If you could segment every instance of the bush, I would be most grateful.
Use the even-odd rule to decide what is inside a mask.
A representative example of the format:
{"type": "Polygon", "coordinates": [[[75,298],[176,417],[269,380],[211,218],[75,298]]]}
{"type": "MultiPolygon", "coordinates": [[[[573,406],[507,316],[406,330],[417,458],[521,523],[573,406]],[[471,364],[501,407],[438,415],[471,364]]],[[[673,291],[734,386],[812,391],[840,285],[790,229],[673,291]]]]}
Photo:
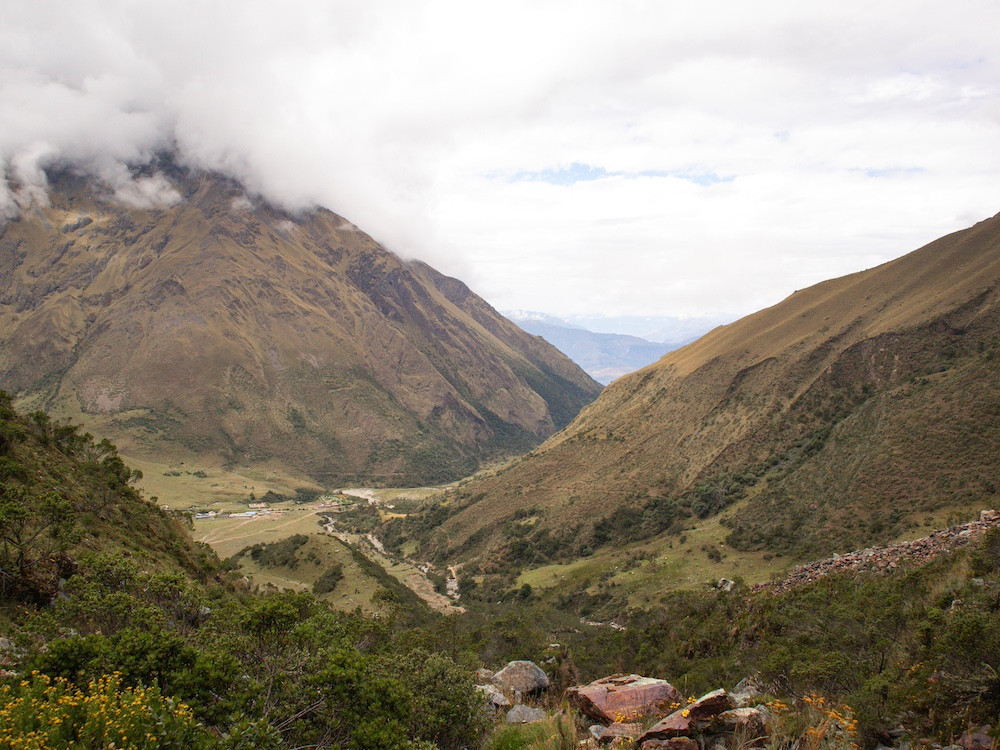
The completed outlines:
{"type": "Polygon", "coordinates": [[[313,593],[319,596],[334,591],[339,581],[343,579],[343,565],[340,563],[335,563],[321,575],[313,585],[313,593]]]}
{"type": "Polygon", "coordinates": [[[255,561],[262,566],[271,568],[278,567],[296,568],[298,564],[297,551],[308,542],[308,536],[301,534],[297,534],[277,542],[256,544],[245,550],[239,554],[247,553],[255,561]]]}
{"type": "Polygon", "coordinates": [[[163,696],[156,688],[124,688],[118,676],[105,674],[81,690],[67,680],[34,673],[30,679],[0,688],[0,746],[30,750],[60,750],[75,747],[126,747],[141,750],[169,747],[199,749],[216,747],[216,740],[203,726],[196,722],[190,709],[184,704],[163,696]]]}

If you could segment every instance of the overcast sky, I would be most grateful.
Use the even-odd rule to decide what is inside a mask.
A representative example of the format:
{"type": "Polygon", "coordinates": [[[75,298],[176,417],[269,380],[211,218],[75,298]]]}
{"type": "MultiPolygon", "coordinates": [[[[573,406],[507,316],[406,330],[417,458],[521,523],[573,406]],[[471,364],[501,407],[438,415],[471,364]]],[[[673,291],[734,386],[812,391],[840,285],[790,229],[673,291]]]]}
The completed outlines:
{"type": "Polygon", "coordinates": [[[220,169],[286,207],[321,204],[346,217],[402,256],[419,257],[464,280],[496,306],[554,313],[681,315],[753,311],[813,282],[872,266],[1000,211],[1000,4],[996,0],[720,2],[542,0],[493,2],[400,0],[55,2],[7,0],[0,5],[0,153],[6,186],[0,190],[0,211],[13,216],[17,200],[39,199],[45,165],[69,161],[94,174],[133,203],[170,196],[162,183],[129,184],[126,165],[144,162],[155,150],[174,145],[189,165],[220,169]]]}

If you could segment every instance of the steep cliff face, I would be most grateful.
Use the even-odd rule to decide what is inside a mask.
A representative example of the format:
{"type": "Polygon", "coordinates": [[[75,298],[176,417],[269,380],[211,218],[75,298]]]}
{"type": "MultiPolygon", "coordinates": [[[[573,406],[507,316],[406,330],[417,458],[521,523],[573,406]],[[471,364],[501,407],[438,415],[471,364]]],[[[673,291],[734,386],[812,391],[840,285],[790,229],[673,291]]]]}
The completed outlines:
{"type": "Polygon", "coordinates": [[[105,199],[86,182],[67,173],[52,177],[49,207],[34,209],[0,228],[0,384],[23,402],[81,419],[135,455],[217,454],[232,464],[280,464],[329,484],[361,479],[406,484],[450,479],[473,471],[482,460],[530,448],[567,423],[601,388],[558,351],[521,331],[461,284],[420,263],[402,261],[347,221],[324,209],[295,216],[248,197],[237,184],[212,174],[189,174],[168,172],[183,199],[157,211],[128,208],[105,199]]]}
{"type": "Polygon", "coordinates": [[[569,427],[508,468],[463,486],[448,499],[451,516],[431,543],[434,552],[464,555],[487,550],[535,562],[683,528],[722,512],[729,544],[750,548],[768,548],[810,555],[892,537],[926,513],[975,506],[1000,487],[1000,270],[1000,217],[995,217],[882,266],[799,291],[777,305],[714,331],[641,371],[615,381],[569,427]]]}

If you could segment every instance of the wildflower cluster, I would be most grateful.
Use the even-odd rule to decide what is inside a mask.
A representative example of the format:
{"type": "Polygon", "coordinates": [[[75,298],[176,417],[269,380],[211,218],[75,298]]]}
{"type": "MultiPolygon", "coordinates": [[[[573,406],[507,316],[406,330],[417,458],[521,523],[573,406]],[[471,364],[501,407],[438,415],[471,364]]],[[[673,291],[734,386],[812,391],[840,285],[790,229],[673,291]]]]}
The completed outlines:
{"type": "Polygon", "coordinates": [[[162,696],[156,688],[127,688],[122,686],[119,674],[104,675],[81,689],[62,678],[53,679],[34,671],[28,679],[0,687],[0,746],[18,750],[59,750],[72,747],[131,748],[142,750],[173,748],[199,748],[211,746],[211,736],[194,718],[188,706],[162,696]]]}
{"type": "Polygon", "coordinates": [[[770,714],[775,718],[777,746],[798,746],[808,750],[859,750],[858,733],[858,723],[850,706],[843,703],[832,703],[822,696],[815,694],[809,694],[801,698],[795,710],[779,699],[771,700],[766,704],[770,714]]]}

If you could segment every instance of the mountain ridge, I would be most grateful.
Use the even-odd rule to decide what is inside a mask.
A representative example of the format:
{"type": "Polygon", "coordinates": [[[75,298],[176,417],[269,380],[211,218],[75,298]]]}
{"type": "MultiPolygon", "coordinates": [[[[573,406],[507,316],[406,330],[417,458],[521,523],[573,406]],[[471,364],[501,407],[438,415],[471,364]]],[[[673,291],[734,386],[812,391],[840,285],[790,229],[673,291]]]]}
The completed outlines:
{"type": "Polygon", "coordinates": [[[24,403],[85,421],[93,429],[112,436],[128,455],[211,453],[232,464],[289,465],[327,485],[362,478],[396,484],[441,481],[468,473],[483,461],[528,448],[568,422],[583,403],[595,397],[600,387],[556,350],[518,330],[462,284],[421,263],[402,261],[344,219],[322,208],[296,215],[250,198],[236,182],[207,173],[189,173],[168,165],[167,174],[182,196],[174,205],[156,209],[129,209],[94,193],[87,181],[68,173],[52,174],[49,207],[38,207],[0,227],[0,381],[24,403]]]}
{"type": "Polygon", "coordinates": [[[993,415],[1000,407],[993,362],[1000,328],[1000,219],[999,215],[876,268],[800,290],[778,304],[713,331],[642,370],[615,381],[565,429],[518,461],[479,477],[444,498],[450,516],[436,535],[423,535],[429,551],[444,556],[479,556],[524,565],[581,554],[598,546],[682,531],[688,525],[723,512],[731,544],[748,548],[770,548],[808,557],[892,537],[920,514],[969,503],[999,484],[995,459],[1000,440],[993,415]],[[527,514],[532,524],[515,530],[517,513],[527,514]]]}

